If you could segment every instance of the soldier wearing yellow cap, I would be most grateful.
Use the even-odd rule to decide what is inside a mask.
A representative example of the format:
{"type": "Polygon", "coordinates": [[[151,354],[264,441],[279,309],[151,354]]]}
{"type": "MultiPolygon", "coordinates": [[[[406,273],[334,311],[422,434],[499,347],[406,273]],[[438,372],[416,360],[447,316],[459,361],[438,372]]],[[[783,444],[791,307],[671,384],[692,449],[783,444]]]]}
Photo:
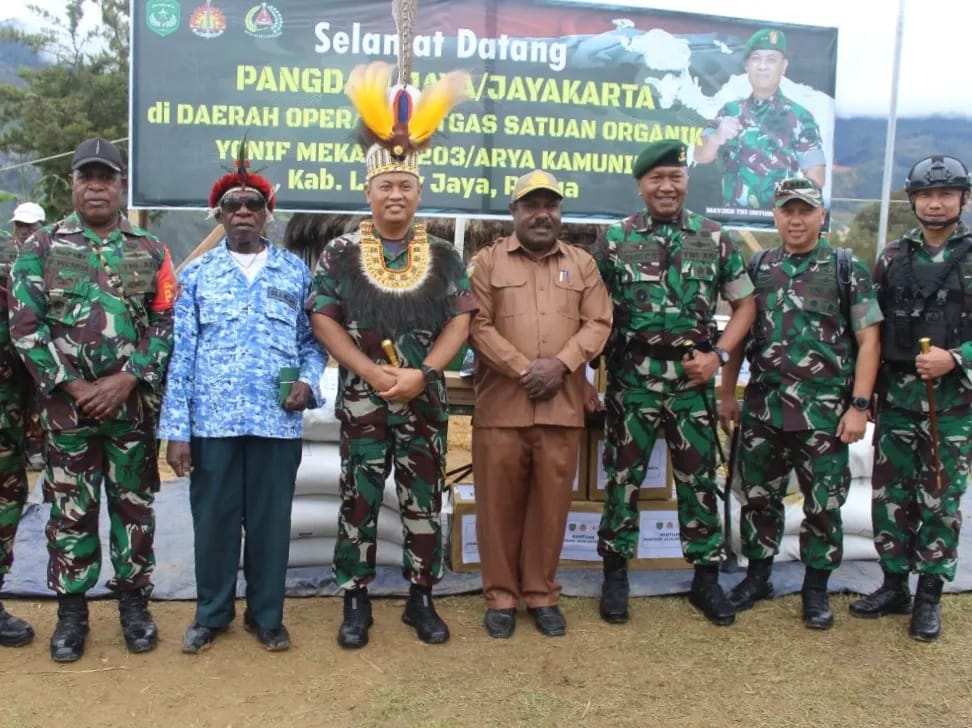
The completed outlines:
{"type": "Polygon", "coordinates": [[[745,338],[754,318],[753,288],[738,250],[717,224],[682,207],[688,190],[685,145],[675,140],[650,144],[636,159],[632,169],[645,209],[609,227],[595,246],[595,258],[614,305],[614,326],[606,349],[607,379],[604,466],[608,480],[597,549],[605,561],[600,611],[606,622],[617,623],[628,621],[627,559],[632,558],[638,538],[638,496],[658,429],[662,428],[671,453],[679,507],[680,535],[684,556],[696,568],[689,601],[717,625],[731,624],[735,612],[718,583],[718,567],[723,554],[715,475],[717,444],[714,414],[713,376],[745,338]],[[718,296],[729,302],[733,313],[721,336],[713,320],[718,296]]]}
{"type": "Polygon", "coordinates": [[[694,160],[704,165],[719,159],[723,167],[722,189],[723,205],[728,207],[772,209],[774,191],[777,184],[786,178],[802,174],[822,189],[825,182],[826,164],[819,127],[810,111],[781,94],[780,82],[788,67],[787,42],[783,31],[767,28],[756,31],[744,46],[744,66],[753,91],[749,97],[730,102],[723,106],[704,131],[702,143],[695,149],[694,160]]]}

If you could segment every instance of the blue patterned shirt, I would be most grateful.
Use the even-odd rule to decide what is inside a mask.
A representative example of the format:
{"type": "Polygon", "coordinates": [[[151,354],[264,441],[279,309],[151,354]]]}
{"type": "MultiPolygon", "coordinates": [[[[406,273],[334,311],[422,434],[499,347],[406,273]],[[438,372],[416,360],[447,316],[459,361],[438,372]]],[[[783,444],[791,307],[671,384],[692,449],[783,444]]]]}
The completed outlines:
{"type": "Polygon", "coordinates": [[[175,304],[174,344],[159,427],[159,438],[187,442],[192,437],[259,436],[273,438],[300,438],[302,434],[302,414],[284,410],[278,401],[280,370],[285,367],[300,367],[300,380],[310,385],[314,396],[313,408],[321,404],[320,379],[327,357],[313,337],[303,303],[310,293],[311,274],[306,265],[290,252],[281,250],[265,239],[268,255],[265,266],[250,284],[228,251],[225,239],[216,247],[188,265],[180,275],[181,290],[175,304]]]}

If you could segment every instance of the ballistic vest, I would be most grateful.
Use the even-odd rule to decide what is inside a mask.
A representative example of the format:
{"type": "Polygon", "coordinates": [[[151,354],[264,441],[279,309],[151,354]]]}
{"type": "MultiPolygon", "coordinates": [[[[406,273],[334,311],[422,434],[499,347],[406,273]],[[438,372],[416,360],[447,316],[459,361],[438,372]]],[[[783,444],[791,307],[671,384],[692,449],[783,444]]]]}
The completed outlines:
{"type": "Polygon", "coordinates": [[[881,291],[880,302],[885,319],[882,329],[882,358],[888,362],[912,365],[920,350],[919,338],[930,337],[932,345],[945,349],[951,349],[966,341],[972,340],[972,288],[964,284],[963,277],[972,277],[972,235],[968,235],[953,251],[948,261],[929,263],[915,262],[915,249],[918,243],[910,240],[904,240],[899,252],[888,267],[884,284],[881,291]]]}

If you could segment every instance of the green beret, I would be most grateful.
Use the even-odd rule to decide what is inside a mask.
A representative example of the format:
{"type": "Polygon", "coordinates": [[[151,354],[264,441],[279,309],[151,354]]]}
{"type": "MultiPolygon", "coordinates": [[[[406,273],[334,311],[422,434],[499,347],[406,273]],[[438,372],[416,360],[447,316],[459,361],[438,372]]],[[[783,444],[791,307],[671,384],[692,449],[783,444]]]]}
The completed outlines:
{"type": "Polygon", "coordinates": [[[764,28],[754,33],[744,47],[743,57],[747,60],[754,50],[776,50],[786,55],[787,47],[785,34],[781,31],[773,29],[764,28]]]}
{"type": "Polygon", "coordinates": [[[678,140],[665,140],[650,144],[638,155],[633,164],[632,172],[635,179],[639,179],[653,168],[660,166],[687,167],[686,145],[678,140]]]}

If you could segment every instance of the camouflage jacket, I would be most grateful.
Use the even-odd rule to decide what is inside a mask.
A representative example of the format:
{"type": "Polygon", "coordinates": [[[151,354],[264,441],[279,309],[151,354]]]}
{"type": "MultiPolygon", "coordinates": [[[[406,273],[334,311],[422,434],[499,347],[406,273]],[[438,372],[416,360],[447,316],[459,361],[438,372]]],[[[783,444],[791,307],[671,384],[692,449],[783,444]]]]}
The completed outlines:
{"type": "Polygon", "coordinates": [[[854,333],[883,320],[869,271],[856,257],[852,266],[848,300],[850,320],[846,320],[840,304],[835,250],[822,238],[813,252],[794,256],[777,247],[764,255],[755,274],[757,316],[746,346],[746,354],[751,363],[751,377],[745,393],[745,408],[750,414],[778,429],[789,431],[816,430],[834,430],[845,409],[852,390],[856,350],[854,333]]]}
{"type": "MultiPolygon", "coordinates": [[[[934,383],[936,411],[943,411],[972,406],[972,341],[965,341],[951,351],[957,367],[934,383]]],[[[893,370],[883,361],[878,374],[878,392],[884,405],[919,412],[929,411],[926,383],[913,373],[893,370]]],[[[924,244],[921,228],[913,229],[900,239],[888,245],[875,265],[873,275],[879,294],[885,281],[888,268],[904,245],[913,245],[915,249],[915,262],[921,263],[942,262],[948,261],[951,253],[972,231],[961,221],[943,248],[933,255],[924,244]]],[[[959,265],[962,284],[966,293],[964,315],[972,316],[970,304],[972,288],[972,253],[968,253],[959,265]]]]}
{"type": "Polygon", "coordinates": [[[30,379],[20,358],[17,354],[10,337],[8,302],[10,269],[19,252],[12,237],[0,237],[0,431],[12,425],[10,414],[14,414],[13,421],[19,421],[20,417],[10,410],[22,413],[26,403],[28,390],[31,385],[30,379]]]}
{"type": "Polygon", "coordinates": [[[632,350],[631,341],[653,346],[679,347],[688,341],[700,343],[717,341],[718,332],[714,317],[718,296],[728,301],[736,301],[751,295],[753,289],[740,254],[735,245],[718,224],[700,215],[685,210],[677,222],[656,222],[645,212],[638,213],[610,226],[593,248],[600,273],[614,303],[614,327],[606,349],[609,373],[616,384],[626,387],[665,391],[693,386],[684,377],[684,370],[680,362],[646,357],[632,350]]]}
{"type": "Polygon", "coordinates": [[[139,382],[131,397],[119,410],[117,420],[135,420],[156,412],[172,345],[174,278],[169,250],[155,237],[120,217],[118,227],[103,241],[74,214],[36,232],[27,242],[11,269],[10,330],[12,340],[40,389],[41,420],[46,429],[57,430],[77,427],[84,418],[72,399],[59,385],[78,379],[90,381],[122,371],[132,373],[139,382]],[[99,247],[107,265],[102,264],[99,247]]]}
{"type": "MultiPolygon", "coordinates": [[[[316,267],[307,309],[313,313],[325,315],[338,321],[363,353],[377,363],[389,363],[380,343],[384,337],[391,339],[402,366],[419,368],[449,318],[476,310],[469,279],[459,255],[449,242],[428,235],[433,264],[427,281],[437,291],[436,300],[426,300],[422,294],[429,288],[421,286],[406,296],[399,296],[400,307],[429,305],[446,314],[438,325],[419,323],[408,327],[396,326],[383,336],[376,322],[356,320],[352,313],[352,296],[361,295],[362,283],[367,285],[354,258],[360,248],[361,234],[355,231],[328,242],[316,267]],[[357,283],[350,274],[352,270],[358,275],[357,283]]],[[[340,371],[335,414],[342,422],[360,424],[383,422],[389,414],[406,419],[410,418],[408,403],[390,403],[378,396],[367,382],[342,366],[340,371]]],[[[428,422],[444,422],[447,418],[447,396],[444,382],[431,382],[412,404],[428,422]]],[[[410,263],[409,250],[406,246],[396,253],[383,252],[384,265],[391,270],[404,270],[410,263]]]]}
{"type": "Polygon", "coordinates": [[[774,202],[774,191],[777,183],[808,168],[825,164],[825,160],[819,128],[812,114],[777,90],[774,95],[764,100],[752,96],[725,104],[703,134],[711,134],[717,128],[720,116],[736,118],[742,126],[742,131],[734,138],[727,141],[719,150],[724,167],[722,187],[725,206],[772,209],[774,202]]]}

